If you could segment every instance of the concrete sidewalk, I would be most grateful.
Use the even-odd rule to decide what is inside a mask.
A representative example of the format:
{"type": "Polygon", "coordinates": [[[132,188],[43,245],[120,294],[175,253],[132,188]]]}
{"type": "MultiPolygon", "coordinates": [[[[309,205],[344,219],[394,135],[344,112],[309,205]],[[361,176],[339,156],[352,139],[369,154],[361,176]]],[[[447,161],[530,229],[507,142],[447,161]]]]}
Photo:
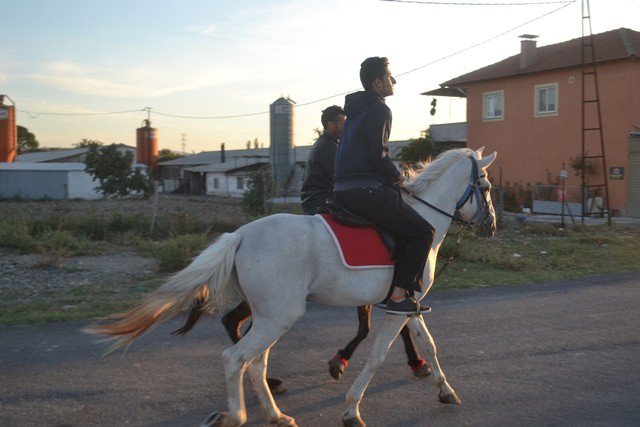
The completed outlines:
{"type": "MultiPolygon", "coordinates": [[[[520,213],[504,212],[504,218],[513,221],[524,223],[561,223],[561,215],[536,214],[530,213],[520,213]]],[[[611,220],[612,224],[635,226],[640,227],[640,218],[624,217],[612,217],[611,220]]],[[[600,225],[607,224],[607,217],[603,218],[585,217],[585,225],[600,225]]],[[[572,218],[567,214],[564,219],[566,225],[572,225],[572,218]]],[[[579,225],[582,219],[578,216],[574,216],[575,223],[579,225]]]]}

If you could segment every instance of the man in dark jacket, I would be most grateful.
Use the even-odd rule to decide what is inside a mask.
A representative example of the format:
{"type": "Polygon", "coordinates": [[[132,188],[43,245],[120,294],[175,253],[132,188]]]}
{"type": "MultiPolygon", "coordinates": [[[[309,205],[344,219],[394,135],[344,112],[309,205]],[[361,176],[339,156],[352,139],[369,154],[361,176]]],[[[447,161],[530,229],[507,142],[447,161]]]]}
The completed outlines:
{"type": "Polygon", "coordinates": [[[396,82],[389,71],[387,58],[370,57],[361,64],[360,78],[365,90],[347,95],[345,99],[345,110],[347,117],[335,161],[334,202],[353,212],[368,218],[381,227],[389,231],[402,241],[403,250],[396,264],[392,287],[387,303],[387,312],[397,314],[416,314],[429,309],[420,306],[413,296],[414,292],[421,290],[421,277],[433,238],[434,229],[425,219],[403,201],[399,191],[403,178],[389,157],[389,138],[392,119],[390,110],[384,101],[387,96],[393,95],[393,87],[396,82]]]}
{"type": "Polygon", "coordinates": [[[327,202],[331,201],[333,192],[334,162],[340,135],[345,122],[346,116],[344,110],[340,107],[335,105],[327,108],[322,112],[321,120],[324,132],[315,142],[308,159],[306,166],[301,195],[302,206],[305,214],[310,215],[329,212],[327,202]]]}

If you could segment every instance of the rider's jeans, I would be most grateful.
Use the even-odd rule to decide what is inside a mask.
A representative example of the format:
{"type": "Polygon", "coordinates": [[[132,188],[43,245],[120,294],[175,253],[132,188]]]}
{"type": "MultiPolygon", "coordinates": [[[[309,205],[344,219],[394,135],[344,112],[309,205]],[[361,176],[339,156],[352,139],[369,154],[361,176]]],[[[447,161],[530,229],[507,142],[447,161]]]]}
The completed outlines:
{"type": "Polygon", "coordinates": [[[353,212],[371,220],[380,227],[392,233],[401,241],[403,249],[400,254],[395,269],[393,284],[408,290],[421,291],[421,280],[424,267],[434,235],[434,230],[430,223],[403,201],[398,191],[392,188],[382,186],[378,188],[362,187],[347,190],[334,192],[334,202],[353,212]]]}

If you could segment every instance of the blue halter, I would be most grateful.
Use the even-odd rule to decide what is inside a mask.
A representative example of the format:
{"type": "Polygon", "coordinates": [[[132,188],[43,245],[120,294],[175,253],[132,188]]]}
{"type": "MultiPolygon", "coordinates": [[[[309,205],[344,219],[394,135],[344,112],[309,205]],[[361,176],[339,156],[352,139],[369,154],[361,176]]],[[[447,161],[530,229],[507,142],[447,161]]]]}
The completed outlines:
{"type": "Polygon", "coordinates": [[[456,204],[454,214],[452,215],[442,210],[420,198],[412,194],[404,187],[400,189],[410,195],[416,200],[459,223],[463,225],[475,225],[479,220],[484,218],[489,212],[489,206],[484,193],[481,187],[480,179],[486,175],[479,175],[479,170],[477,160],[470,156],[469,158],[472,163],[472,171],[470,177],[470,182],[463,194],[456,204]],[[474,196],[478,208],[474,214],[468,221],[463,218],[459,210],[470,200],[473,204],[474,196]]]}

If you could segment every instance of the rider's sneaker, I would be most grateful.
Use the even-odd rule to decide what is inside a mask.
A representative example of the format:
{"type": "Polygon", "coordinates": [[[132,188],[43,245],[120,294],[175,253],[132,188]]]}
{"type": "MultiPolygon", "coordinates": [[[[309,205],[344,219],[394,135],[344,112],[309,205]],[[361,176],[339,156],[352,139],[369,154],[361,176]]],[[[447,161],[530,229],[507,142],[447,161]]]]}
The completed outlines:
{"type": "Polygon", "coordinates": [[[390,299],[387,301],[386,308],[387,313],[392,314],[413,315],[417,315],[431,311],[431,308],[426,306],[421,306],[418,302],[414,297],[409,297],[399,302],[395,302],[390,299]]]}

